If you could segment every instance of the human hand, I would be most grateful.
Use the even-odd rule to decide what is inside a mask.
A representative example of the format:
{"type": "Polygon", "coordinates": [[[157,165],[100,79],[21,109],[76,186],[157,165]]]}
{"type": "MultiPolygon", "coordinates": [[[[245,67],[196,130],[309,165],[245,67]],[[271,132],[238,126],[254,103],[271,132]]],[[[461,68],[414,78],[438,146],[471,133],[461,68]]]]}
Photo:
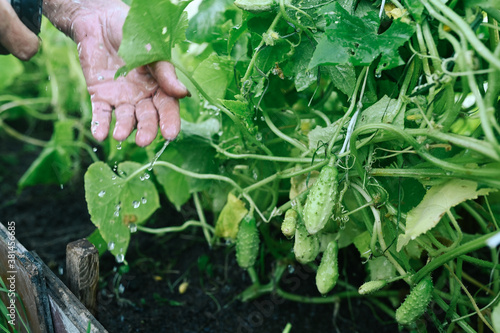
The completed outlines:
{"type": "Polygon", "coordinates": [[[7,0],[0,0],[0,43],[4,48],[0,54],[8,54],[9,52],[21,60],[28,60],[37,53],[39,45],[38,37],[23,24],[10,4],[7,0]]]}
{"type": "Polygon", "coordinates": [[[69,34],[78,45],[79,58],[91,98],[93,115],[91,128],[94,137],[100,141],[104,140],[108,135],[113,109],[115,113],[116,122],[112,137],[119,141],[123,141],[128,137],[135,127],[137,127],[136,142],[139,146],[149,145],[156,137],[159,125],[161,133],[167,140],[174,140],[180,131],[179,100],[189,94],[185,86],[177,79],[173,65],[167,62],[159,62],[132,70],[124,77],[114,78],[116,71],[124,65],[123,61],[118,55],[118,51],[122,38],[122,27],[128,12],[128,7],[120,1],[108,1],[81,1],[82,5],[70,15],[71,23],[69,34]]]}

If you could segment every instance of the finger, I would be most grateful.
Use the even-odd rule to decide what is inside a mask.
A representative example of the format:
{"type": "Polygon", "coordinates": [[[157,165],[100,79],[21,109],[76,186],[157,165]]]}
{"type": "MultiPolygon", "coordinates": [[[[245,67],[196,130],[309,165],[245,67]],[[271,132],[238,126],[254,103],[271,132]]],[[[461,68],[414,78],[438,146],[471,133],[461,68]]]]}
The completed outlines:
{"type": "Polygon", "coordinates": [[[159,90],[153,98],[153,102],[155,106],[158,111],[159,117],[160,130],[163,137],[168,140],[172,141],[176,138],[180,131],[181,124],[179,112],[179,104],[178,99],[171,97],[166,95],[163,91],[159,90]]]}
{"type": "Polygon", "coordinates": [[[28,60],[37,53],[39,45],[38,37],[25,26],[18,17],[11,5],[5,0],[0,0],[0,43],[10,52],[19,59],[24,61],[28,60]]]}
{"type": "Polygon", "coordinates": [[[120,141],[124,141],[130,134],[134,128],[136,122],[135,113],[135,109],[133,105],[128,104],[124,104],[115,108],[116,124],[113,132],[113,136],[115,140],[120,141]]]}
{"type": "Polygon", "coordinates": [[[107,103],[103,102],[92,102],[92,120],[91,131],[95,139],[102,141],[108,136],[111,119],[112,114],[112,110],[111,106],[107,103]]]}
{"type": "Polygon", "coordinates": [[[191,95],[187,89],[178,79],[175,70],[174,66],[170,63],[165,61],[161,61],[150,64],[148,67],[151,73],[158,83],[161,89],[168,95],[177,98],[183,98],[191,95]]]}
{"type": "Polygon", "coordinates": [[[150,144],[155,138],[157,134],[158,130],[158,116],[157,111],[151,99],[150,98],[140,101],[136,106],[137,132],[136,137],[136,141],[137,145],[144,147],[150,144]]]}

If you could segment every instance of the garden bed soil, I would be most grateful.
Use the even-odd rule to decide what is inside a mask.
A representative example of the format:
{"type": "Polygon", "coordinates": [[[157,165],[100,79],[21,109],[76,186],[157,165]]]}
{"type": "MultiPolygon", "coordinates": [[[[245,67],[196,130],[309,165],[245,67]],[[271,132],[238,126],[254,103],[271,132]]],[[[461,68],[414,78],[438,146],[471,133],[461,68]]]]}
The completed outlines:
{"type": "MultiPolygon", "coordinates": [[[[233,247],[222,245],[209,249],[200,230],[189,230],[179,234],[156,236],[139,232],[133,235],[126,258],[131,267],[128,273],[120,274],[122,268],[109,253],[101,257],[101,268],[97,318],[109,332],[248,332],[282,332],[289,322],[293,332],[397,332],[398,328],[394,321],[370,303],[360,298],[354,298],[334,304],[308,304],[289,301],[273,295],[265,295],[253,301],[241,302],[235,297],[251,284],[248,274],[237,266],[233,247]],[[189,283],[185,292],[181,293],[178,288],[185,282],[189,283]]],[[[39,150],[2,136],[0,146],[1,152],[0,219],[2,223],[16,221],[16,235],[28,250],[35,251],[48,266],[64,281],[66,245],[70,242],[87,236],[95,229],[89,218],[84,193],[83,174],[79,175],[68,185],[33,186],[17,193],[17,182],[38,154],[39,150]]],[[[301,266],[289,266],[282,283],[283,289],[302,295],[319,296],[314,284],[314,275],[301,266]]],[[[191,213],[178,213],[164,201],[162,208],[151,217],[154,227],[181,224],[191,213]]],[[[364,272],[350,271],[354,268],[343,263],[348,261],[359,262],[358,253],[354,250],[341,260],[341,272],[354,286],[363,283],[364,272]]]]}

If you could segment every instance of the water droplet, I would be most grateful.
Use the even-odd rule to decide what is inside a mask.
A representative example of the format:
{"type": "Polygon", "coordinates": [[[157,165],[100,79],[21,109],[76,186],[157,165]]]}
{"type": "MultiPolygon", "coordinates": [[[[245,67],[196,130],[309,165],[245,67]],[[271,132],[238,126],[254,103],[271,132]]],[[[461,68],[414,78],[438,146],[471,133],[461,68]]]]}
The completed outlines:
{"type": "Polygon", "coordinates": [[[115,243],[111,241],[111,242],[108,243],[108,250],[112,251],[115,247],[115,243]]]}
{"type": "Polygon", "coordinates": [[[61,276],[64,274],[64,270],[62,266],[59,266],[58,269],[59,276],[60,274],[61,276]]]}
{"type": "Polygon", "coordinates": [[[98,196],[102,198],[106,193],[104,190],[101,190],[98,194],[98,196]]]}
{"type": "Polygon", "coordinates": [[[118,288],[118,291],[121,295],[125,290],[125,288],[123,284],[120,284],[118,288]]]}
{"type": "Polygon", "coordinates": [[[117,150],[121,150],[122,148],[121,142],[119,142],[116,146],[117,150]]]}
{"type": "Polygon", "coordinates": [[[133,233],[137,232],[137,225],[135,223],[131,223],[130,225],[129,223],[129,229],[131,233],[133,233]]]}
{"type": "Polygon", "coordinates": [[[117,263],[122,263],[124,260],[124,255],[120,253],[119,255],[118,253],[115,257],[117,263]]]}
{"type": "Polygon", "coordinates": [[[289,265],[288,264],[287,269],[290,274],[293,274],[295,270],[295,267],[293,265],[289,265]]]}
{"type": "Polygon", "coordinates": [[[64,189],[64,185],[62,184],[60,184],[60,189],[63,190],[64,189]]]}
{"type": "Polygon", "coordinates": [[[167,32],[167,27],[163,27],[162,30],[162,35],[165,35],[167,32]]]}
{"type": "Polygon", "coordinates": [[[151,176],[147,173],[144,174],[144,179],[148,180],[150,177],[151,176]]]}
{"type": "Polygon", "coordinates": [[[104,79],[104,78],[101,74],[99,77],[98,75],[98,80],[101,81],[105,80],[104,79]]]}
{"type": "Polygon", "coordinates": [[[132,202],[133,209],[134,208],[138,208],[140,206],[140,202],[135,200],[132,202]]]}
{"type": "MultiPolygon", "coordinates": [[[[116,178],[116,175],[114,175],[110,178],[113,180],[116,180],[117,176],[116,178]]],[[[115,169],[115,171],[116,171],[116,170],[115,169]]]]}
{"type": "Polygon", "coordinates": [[[380,71],[378,71],[375,73],[375,77],[377,78],[381,78],[382,75],[380,71]]]}
{"type": "Polygon", "coordinates": [[[97,150],[97,147],[95,147],[91,150],[93,150],[93,152],[97,152],[98,148],[97,150]]]}
{"type": "Polygon", "coordinates": [[[144,197],[143,196],[141,200],[142,204],[146,204],[147,203],[147,199],[144,197]]]}
{"type": "Polygon", "coordinates": [[[257,133],[255,136],[256,140],[261,141],[262,139],[262,134],[261,133],[257,133]]]}

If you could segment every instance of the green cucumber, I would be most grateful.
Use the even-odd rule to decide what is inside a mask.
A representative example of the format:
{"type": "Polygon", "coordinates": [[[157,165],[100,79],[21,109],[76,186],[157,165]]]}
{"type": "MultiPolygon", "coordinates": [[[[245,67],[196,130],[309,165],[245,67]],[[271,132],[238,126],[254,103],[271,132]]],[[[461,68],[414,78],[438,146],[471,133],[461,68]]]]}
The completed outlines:
{"type": "Polygon", "coordinates": [[[319,292],[323,295],[327,294],[331,290],[333,289],[337,282],[339,276],[338,265],[338,243],[335,239],[329,242],[329,243],[326,249],[323,254],[320,264],[316,273],[316,285],[319,292]]]}
{"type": "Polygon", "coordinates": [[[331,216],[338,197],[338,172],[334,165],[335,160],[331,159],[329,164],[323,167],[316,181],[308,194],[303,211],[304,220],[307,231],[311,234],[316,234],[324,228],[331,216]]]}
{"type": "MultiPolygon", "coordinates": [[[[259,13],[273,10],[279,6],[279,0],[237,0],[233,3],[239,8],[252,13],[259,13]]],[[[285,4],[289,4],[291,0],[285,0],[285,4]]]]}
{"type": "Polygon", "coordinates": [[[294,251],[296,259],[299,263],[305,264],[310,262],[314,260],[317,256],[320,250],[320,241],[318,235],[310,235],[307,230],[303,222],[299,219],[295,233],[294,251]]]}
{"type": "Polygon", "coordinates": [[[387,285],[387,281],[383,280],[376,280],[372,281],[369,281],[365,283],[359,287],[358,292],[359,294],[364,295],[372,293],[379,290],[387,285]]]}
{"type": "Polygon", "coordinates": [[[246,269],[254,265],[256,260],[258,256],[259,248],[259,232],[257,227],[255,217],[248,215],[241,221],[237,234],[236,241],[236,257],[238,265],[243,268],[246,269]]]}
{"type": "Polygon", "coordinates": [[[424,313],[430,302],[432,298],[433,284],[430,276],[428,276],[421,280],[416,286],[412,288],[410,293],[405,300],[396,311],[395,317],[397,322],[402,325],[406,325],[410,324],[414,322],[424,313]]]}
{"type": "Polygon", "coordinates": [[[296,230],[297,222],[298,218],[298,214],[296,210],[291,208],[286,211],[284,219],[281,226],[281,230],[284,236],[288,238],[293,238],[295,234],[296,230]]]}

